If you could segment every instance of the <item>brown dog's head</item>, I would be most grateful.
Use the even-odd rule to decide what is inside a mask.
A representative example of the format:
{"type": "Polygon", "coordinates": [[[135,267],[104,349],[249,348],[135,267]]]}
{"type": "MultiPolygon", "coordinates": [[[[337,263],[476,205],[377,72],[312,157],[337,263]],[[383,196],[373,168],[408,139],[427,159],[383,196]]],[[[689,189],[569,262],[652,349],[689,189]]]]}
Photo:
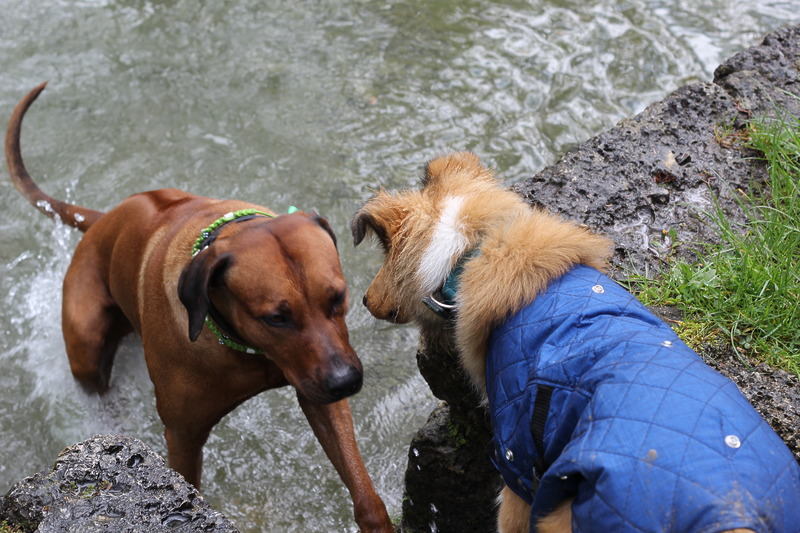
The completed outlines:
{"type": "Polygon", "coordinates": [[[299,393],[318,403],[334,402],[360,391],[363,375],[361,363],[350,344],[345,319],[349,301],[347,288],[341,268],[332,230],[324,219],[298,212],[273,219],[260,219],[232,225],[211,246],[196,255],[183,269],[179,283],[179,296],[189,315],[189,338],[194,342],[202,332],[206,316],[213,305],[240,342],[262,350],[267,358],[276,364],[299,393]]]}
{"type": "Polygon", "coordinates": [[[489,226],[528,209],[517,196],[500,188],[492,172],[483,166],[475,154],[463,152],[442,157],[427,163],[421,189],[391,194],[381,191],[355,214],[351,228],[356,246],[369,234],[373,234],[381,244],[385,255],[384,263],[366,293],[363,303],[376,318],[399,323],[414,321],[423,326],[441,327],[440,319],[422,302],[424,298],[439,290],[459,258],[467,251],[475,247],[489,226]]]}

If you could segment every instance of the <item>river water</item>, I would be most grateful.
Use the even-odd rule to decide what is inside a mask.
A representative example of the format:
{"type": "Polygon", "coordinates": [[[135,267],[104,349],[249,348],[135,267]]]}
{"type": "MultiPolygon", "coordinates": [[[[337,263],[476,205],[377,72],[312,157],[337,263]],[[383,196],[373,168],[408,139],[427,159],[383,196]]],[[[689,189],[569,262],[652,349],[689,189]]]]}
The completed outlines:
{"type": "MultiPolygon", "coordinates": [[[[728,56],[759,41],[764,33],[800,21],[800,1],[718,0],[471,1],[261,0],[0,0],[0,121],[6,122],[16,101],[42,80],[51,82],[26,118],[22,144],[30,172],[51,195],[95,208],[107,210],[132,192],[174,186],[207,196],[250,199],[282,210],[291,205],[320,211],[336,230],[354,305],[348,317],[352,340],[367,369],[364,390],[351,401],[362,454],[391,514],[399,514],[408,441],[436,403],[415,368],[416,331],[409,327],[391,327],[374,321],[359,303],[381,259],[376,246],[353,247],[349,235],[349,218],[378,186],[393,189],[416,185],[424,161],[451,149],[473,149],[509,183],[524,179],[554,161],[572,145],[606,129],[688,82],[711,80],[713,69],[728,56]]],[[[62,448],[98,433],[124,433],[141,439],[163,455],[165,445],[138,339],[129,337],[118,354],[110,393],[102,398],[88,396],[72,381],[60,329],[60,282],[80,235],[41,216],[20,197],[2,172],[0,234],[0,494],[19,479],[47,467],[62,448]]],[[[290,389],[267,392],[241,406],[218,425],[205,448],[204,496],[244,532],[355,531],[348,496],[310,431],[290,389]]]]}

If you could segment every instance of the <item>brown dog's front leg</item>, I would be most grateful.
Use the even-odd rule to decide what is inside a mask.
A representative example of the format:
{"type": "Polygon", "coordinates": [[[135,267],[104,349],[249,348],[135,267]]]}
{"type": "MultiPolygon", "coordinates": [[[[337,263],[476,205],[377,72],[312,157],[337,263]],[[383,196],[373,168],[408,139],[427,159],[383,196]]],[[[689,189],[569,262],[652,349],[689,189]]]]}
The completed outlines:
{"type": "Polygon", "coordinates": [[[376,492],[364,465],[356,443],[351,413],[347,399],[331,404],[317,404],[298,394],[299,403],[315,434],[327,455],[350,492],[354,505],[355,519],[362,532],[391,533],[394,529],[383,502],[376,492]]]}
{"type": "Polygon", "coordinates": [[[201,486],[202,461],[203,447],[209,432],[198,434],[190,434],[166,427],[165,431],[168,453],[168,461],[169,467],[181,474],[185,480],[199,490],[201,486]]]}

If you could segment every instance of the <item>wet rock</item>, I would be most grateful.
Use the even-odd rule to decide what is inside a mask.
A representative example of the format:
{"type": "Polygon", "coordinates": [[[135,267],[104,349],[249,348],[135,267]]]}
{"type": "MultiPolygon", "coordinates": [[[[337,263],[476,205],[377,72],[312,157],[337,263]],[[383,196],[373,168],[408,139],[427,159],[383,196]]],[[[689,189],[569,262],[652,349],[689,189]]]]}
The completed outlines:
{"type": "Polygon", "coordinates": [[[237,529],[223,516],[208,505],[194,488],[174,471],[168,468],[163,460],[139,440],[122,436],[96,436],[91,439],[66,448],[58,457],[53,467],[18,482],[0,502],[0,519],[26,532],[53,533],[88,533],[97,532],[134,533],[168,531],[173,532],[196,532],[237,533],[237,529]]]}
{"type": "Polygon", "coordinates": [[[658,273],[665,257],[675,253],[692,256],[694,249],[676,243],[707,241],[714,239],[714,229],[704,223],[699,211],[712,209],[714,194],[727,213],[736,221],[745,220],[735,201],[735,190],[748,190],[754,165],[737,141],[738,130],[733,129],[732,122],[743,114],[726,92],[715,84],[696,84],[682,87],[664,100],[650,106],[639,115],[622,121],[614,128],[571,149],[558,163],[514,187],[526,200],[612,237],[616,245],[615,264],[622,270],[632,265],[642,273],[658,273]]]}
{"type": "MultiPolygon", "coordinates": [[[[716,238],[713,228],[705,222],[701,212],[712,210],[716,202],[734,224],[745,221],[735,196],[767,178],[765,168],[742,144],[747,118],[775,114],[777,105],[800,117],[800,40],[800,27],[781,29],[767,36],[762,43],[731,57],[716,70],[714,82],[686,85],[634,117],[620,121],[614,128],[570,149],[558,163],[513,187],[526,200],[610,236],[616,244],[612,275],[619,279],[632,269],[653,276],[663,268],[666,258],[674,255],[694,259],[699,250],[685,243],[710,242],[716,238]]],[[[495,496],[499,476],[492,471],[487,451],[490,434],[481,409],[463,375],[455,369],[456,356],[444,340],[423,339],[418,360],[421,372],[436,396],[447,403],[439,407],[413,440],[406,477],[405,499],[415,505],[403,505],[405,531],[494,531],[493,520],[481,521],[495,496]],[[457,448],[452,426],[476,440],[473,460],[451,452],[457,448]],[[446,484],[453,495],[450,506],[436,506],[436,529],[431,528],[432,515],[418,512],[418,503],[433,501],[427,496],[435,491],[437,501],[448,501],[446,484]],[[431,468],[415,469],[423,446],[429,446],[431,468]],[[465,463],[474,471],[458,474],[465,463]],[[478,415],[464,415],[470,409],[478,415]],[[470,498],[466,486],[475,492],[470,498]],[[472,429],[464,428],[472,420],[472,429]]],[[[797,377],[762,364],[748,365],[730,352],[707,346],[703,354],[712,366],[732,378],[800,460],[800,392],[797,377]]],[[[674,316],[674,310],[661,309],[661,315],[674,316]]]]}
{"type": "Polygon", "coordinates": [[[403,532],[434,531],[496,531],[494,501],[502,485],[501,477],[488,459],[487,450],[491,450],[491,433],[488,414],[482,399],[466,379],[459,366],[456,352],[444,336],[439,338],[424,338],[417,356],[418,364],[422,375],[431,386],[433,394],[442,401],[429,417],[426,423],[414,436],[409,449],[402,510],[403,532]]]}
{"type": "Polygon", "coordinates": [[[496,531],[494,500],[503,484],[492,464],[485,460],[486,452],[490,447],[488,421],[481,419],[481,411],[474,409],[467,411],[454,410],[444,401],[432,413],[425,425],[413,438],[409,448],[407,469],[405,474],[406,486],[402,508],[404,532],[429,531],[453,532],[460,531],[496,531]]]}
{"type": "Polygon", "coordinates": [[[716,69],[714,75],[714,83],[723,88],[739,105],[741,109],[754,116],[773,115],[777,107],[784,109],[794,116],[800,116],[800,101],[797,97],[800,91],[800,27],[784,28],[767,35],[761,44],[734,55],[716,69]]]}
{"type": "Polygon", "coordinates": [[[640,114],[622,121],[614,128],[574,147],[556,164],[514,187],[528,202],[584,224],[613,238],[617,246],[615,262],[618,272],[634,268],[641,273],[657,274],[669,254],[692,258],[695,251],[690,245],[676,243],[709,242],[715,239],[714,229],[703,221],[702,212],[713,210],[715,197],[733,223],[745,221],[744,215],[736,202],[737,191],[748,191],[753,181],[766,180],[766,171],[753,152],[742,148],[746,120],[758,116],[775,115],[777,105],[800,117],[800,26],[780,30],[768,35],[761,44],[735,55],[716,69],[714,82],[688,85],[680,88],[662,101],[653,104],[640,114]]]}

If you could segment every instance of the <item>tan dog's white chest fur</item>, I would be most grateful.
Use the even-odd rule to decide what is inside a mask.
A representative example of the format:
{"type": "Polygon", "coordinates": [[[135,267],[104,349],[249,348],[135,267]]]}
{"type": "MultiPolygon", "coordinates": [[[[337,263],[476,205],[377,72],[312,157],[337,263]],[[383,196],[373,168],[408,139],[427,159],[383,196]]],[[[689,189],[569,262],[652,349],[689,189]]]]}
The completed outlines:
{"type": "Polygon", "coordinates": [[[421,326],[434,325],[438,331],[439,319],[422,302],[422,298],[439,289],[460,256],[479,245],[481,253],[470,261],[461,278],[455,336],[462,363],[478,389],[484,389],[484,349],[490,330],[511,313],[532,300],[551,280],[567,271],[572,265],[580,263],[604,269],[611,250],[611,242],[580,227],[528,206],[513,192],[499,188],[492,172],[481,165],[473,153],[456,153],[434,160],[427,165],[422,189],[391,194],[382,191],[355,214],[352,226],[355,242],[360,243],[369,231],[380,240],[387,257],[365,296],[365,304],[376,317],[397,322],[417,321],[421,326]]]}
{"type": "Polygon", "coordinates": [[[460,222],[461,209],[465,198],[458,196],[447,196],[443,202],[443,208],[439,219],[435,225],[428,245],[420,261],[417,271],[420,287],[423,293],[431,293],[441,287],[454,265],[454,261],[466,250],[470,243],[463,233],[460,222]]]}

